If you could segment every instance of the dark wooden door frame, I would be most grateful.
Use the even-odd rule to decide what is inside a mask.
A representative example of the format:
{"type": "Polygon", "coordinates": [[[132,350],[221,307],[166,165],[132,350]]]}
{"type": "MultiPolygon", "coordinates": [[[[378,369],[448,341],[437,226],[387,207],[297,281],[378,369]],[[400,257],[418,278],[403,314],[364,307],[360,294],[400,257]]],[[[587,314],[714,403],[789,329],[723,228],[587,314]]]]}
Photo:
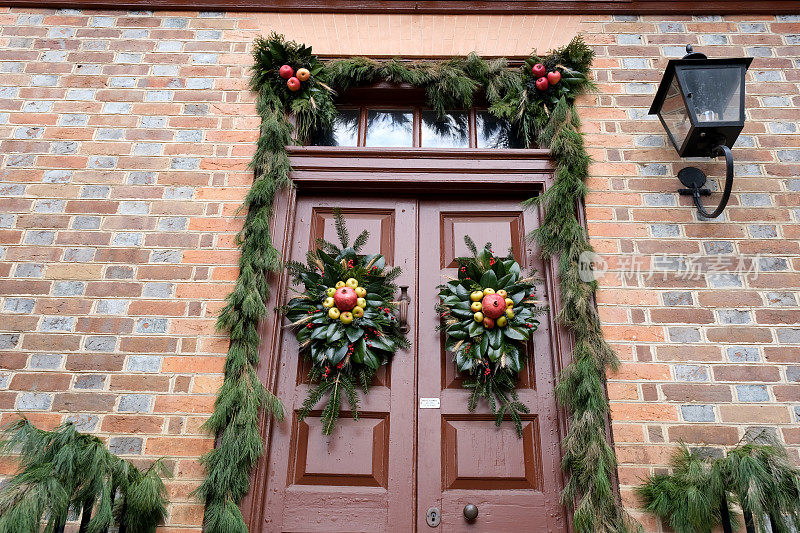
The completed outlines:
{"type": "MultiPolygon", "coordinates": [[[[419,149],[316,147],[288,147],[292,169],[291,176],[294,187],[284,189],[276,195],[274,212],[270,225],[275,245],[283,257],[288,257],[293,238],[295,209],[298,193],[343,193],[367,195],[383,194],[408,195],[418,197],[451,195],[455,193],[493,194],[526,193],[529,197],[541,194],[552,185],[554,167],[547,150],[419,149]]],[[[574,342],[571,332],[553,320],[560,310],[560,289],[557,277],[558,267],[556,258],[545,262],[545,289],[550,297],[551,339],[556,377],[569,364],[574,342]]],[[[251,489],[240,504],[247,526],[263,523],[263,504],[265,500],[273,419],[261,415],[260,428],[265,444],[264,452],[251,476],[251,489]]],[[[259,325],[261,338],[260,357],[257,373],[265,386],[274,391],[276,386],[276,370],[281,347],[282,318],[274,311],[259,325]]],[[[283,271],[272,276],[269,282],[273,289],[266,307],[272,311],[285,299],[289,286],[288,275],[283,271]]],[[[562,439],[568,429],[566,411],[560,407],[558,424],[562,439]]]]}

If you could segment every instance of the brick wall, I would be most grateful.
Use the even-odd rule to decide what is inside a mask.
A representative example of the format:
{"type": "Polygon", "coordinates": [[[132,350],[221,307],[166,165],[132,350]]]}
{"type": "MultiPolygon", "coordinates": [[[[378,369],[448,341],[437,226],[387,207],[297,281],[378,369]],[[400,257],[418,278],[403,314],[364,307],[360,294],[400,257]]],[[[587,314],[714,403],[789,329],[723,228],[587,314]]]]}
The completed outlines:
{"type": "MultiPolygon", "coordinates": [[[[388,41],[350,38],[364,28],[386,28],[396,54],[479,53],[521,55],[567,41],[578,28],[596,49],[598,93],[581,100],[581,113],[594,164],[587,210],[593,243],[609,265],[598,299],[607,334],[625,363],[609,384],[624,500],[632,505],[629,486],[664,462],[676,441],[719,447],[733,444],[753,428],[767,426],[792,446],[799,446],[800,366],[798,211],[800,152],[798,147],[800,19],[789,17],[704,18],[556,17],[372,17],[365,21],[349,16],[26,10],[0,9],[0,412],[5,423],[19,410],[45,428],[69,419],[107,439],[113,451],[144,461],[166,455],[177,477],[170,484],[170,531],[198,530],[203,507],[188,496],[203,474],[196,459],[214,443],[198,428],[209,414],[221,377],[227,340],[214,332],[214,320],[237,274],[234,236],[242,221],[235,213],[252,179],[246,167],[256,140],[258,121],[247,85],[250,41],[275,28],[323,53],[380,54],[388,41]],[[644,116],[668,57],[680,56],[687,41],[713,56],[755,55],[748,81],[748,125],[735,152],[738,177],[725,221],[697,221],[686,199],[675,194],[680,163],[658,123],[644,116]],[[699,261],[715,271],[689,279],[674,268],[699,261]],[[483,31],[452,34],[441,27],[476,24],[483,31]],[[758,265],[762,271],[745,276],[738,262],[758,265]],[[532,32],[533,27],[563,28],[564,32],[532,32]],[[625,262],[643,266],[643,273],[631,274],[625,262]],[[659,276],[648,276],[651,262],[659,262],[659,276]]],[[[718,174],[719,165],[703,166],[718,174]]]]}
{"type": "MultiPolygon", "coordinates": [[[[747,435],[774,434],[791,446],[795,461],[800,443],[800,309],[797,298],[800,287],[800,178],[800,137],[797,133],[800,111],[800,17],[616,17],[584,22],[580,29],[598,53],[595,64],[598,93],[581,100],[581,112],[589,148],[594,161],[587,205],[589,232],[606,271],[598,297],[605,334],[625,364],[610,378],[609,391],[623,497],[630,507],[635,503],[630,488],[654,468],[666,463],[675,443],[682,442],[717,454],[747,435]],[[682,56],[687,43],[711,57],[755,57],[747,77],[747,123],[734,150],[736,177],[733,196],[722,218],[711,221],[699,220],[689,198],[678,196],[678,169],[698,163],[680,161],[657,120],[646,115],[668,58],[682,56]]],[[[707,173],[719,178],[725,164],[699,164],[707,173]]],[[[656,523],[646,518],[648,529],[656,530],[656,523]]],[[[715,206],[719,195],[705,201],[715,206]]]]}

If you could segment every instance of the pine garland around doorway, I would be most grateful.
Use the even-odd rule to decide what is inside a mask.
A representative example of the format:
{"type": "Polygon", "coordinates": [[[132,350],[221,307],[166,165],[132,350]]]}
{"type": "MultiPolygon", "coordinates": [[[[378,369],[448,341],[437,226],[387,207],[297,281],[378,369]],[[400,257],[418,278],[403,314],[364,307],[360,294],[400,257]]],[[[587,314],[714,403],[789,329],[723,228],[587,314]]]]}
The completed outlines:
{"type": "Polygon", "coordinates": [[[258,424],[259,411],[265,409],[279,420],[284,416],[281,402],[260,383],[255,371],[258,360],[258,322],[267,314],[268,274],[283,268],[280,256],[272,242],[269,226],[276,191],[290,185],[287,145],[301,144],[330,128],[336,115],[335,92],[380,81],[409,84],[424,89],[428,105],[443,116],[445,110],[471,108],[478,94],[484,94],[492,116],[507,120],[525,143],[549,149],[556,166],[554,184],[544,194],[527,201],[526,206],[542,205],[545,215],[542,225],[530,236],[538,242],[545,257],[559,257],[562,310],[558,319],[573,330],[575,343],[571,364],[565,369],[557,386],[557,398],[571,413],[570,429],[562,444],[564,469],[568,480],[561,499],[573,512],[576,532],[624,532],[626,519],[612,487],[617,459],[606,437],[607,400],[604,389],[606,368],[616,368],[619,361],[603,337],[593,300],[596,284],[580,279],[579,257],[592,249],[576,208],[585,196],[589,161],[575,108],[575,97],[591,88],[588,74],[594,52],[579,38],[545,56],[531,55],[521,67],[510,68],[505,59],[486,60],[474,55],[441,61],[409,62],[398,60],[379,61],[358,57],[322,63],[307,47],[274,35],[255,41],[251,87],[257,94],[257,110],[261,117],[260,135],[252,164],[255,180],[244,202],[245,222],[238,239],[241,251],[239,277],[217,324],[231,336],[225,370],[225,379],[206,429],[218,437],[218,446],[202,458],[208,475],[195,493],[206,502],[205,529],[207,533],[247,532],[238,504],[248,490],[250,472],[263,450],[258,424]]]}

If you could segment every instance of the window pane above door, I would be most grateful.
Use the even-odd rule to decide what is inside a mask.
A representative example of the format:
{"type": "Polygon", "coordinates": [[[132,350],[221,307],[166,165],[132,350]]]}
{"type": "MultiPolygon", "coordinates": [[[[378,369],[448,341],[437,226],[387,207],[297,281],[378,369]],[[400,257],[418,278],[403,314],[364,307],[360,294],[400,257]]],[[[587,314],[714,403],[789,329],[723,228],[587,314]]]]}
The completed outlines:
{"type": "Polygon", "coordinates": [[[319,146],[339,146],[354,147],[358,145],[359,122],[360,113],[360,109],[339,109],[334,121],[332,129],[321,134],[313,140],[312,144],[319,146]]]}
{"type": "Polygon", "coordinates": [[[494,117],[487,111],[479,109],[476,113],[476,126],[477,148],[524,148],[524,144],[515,134],[508,121],[494,117]]]}
{"type": "Polygon", "coordinates": [[[448,111],[443,118],[439,118],[434,110],[422,110],[421,115],[422,122],[421,139],[421,147],[455,148],[469,147],[469,116],[467,111],[448,111]]]}
{"type": "Polygon", "coordinates": [[[413,147],[413,114],[410,110],[406,111],[384,110],[368,110],[367,117],[366,146],[371,147],[413,147]]]}

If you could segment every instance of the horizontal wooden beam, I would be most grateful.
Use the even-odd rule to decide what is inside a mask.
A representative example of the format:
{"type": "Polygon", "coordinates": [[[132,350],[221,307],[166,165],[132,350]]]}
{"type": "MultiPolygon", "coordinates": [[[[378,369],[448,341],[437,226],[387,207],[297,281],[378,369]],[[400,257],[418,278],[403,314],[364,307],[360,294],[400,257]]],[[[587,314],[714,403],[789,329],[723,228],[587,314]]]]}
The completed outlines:
{"type": "Polygon", "coordinates": [[[28,7],[130,9],[145,10],[186,9],[227,11],[280,12],[297,12],[433,14],[649,14],[800,14],[800,0],[714,0],[708,1],[662,0],[482,0],[469,2],[464,0],[222,0],[0,0],[0,5],[15,7],[28,7]]]}

